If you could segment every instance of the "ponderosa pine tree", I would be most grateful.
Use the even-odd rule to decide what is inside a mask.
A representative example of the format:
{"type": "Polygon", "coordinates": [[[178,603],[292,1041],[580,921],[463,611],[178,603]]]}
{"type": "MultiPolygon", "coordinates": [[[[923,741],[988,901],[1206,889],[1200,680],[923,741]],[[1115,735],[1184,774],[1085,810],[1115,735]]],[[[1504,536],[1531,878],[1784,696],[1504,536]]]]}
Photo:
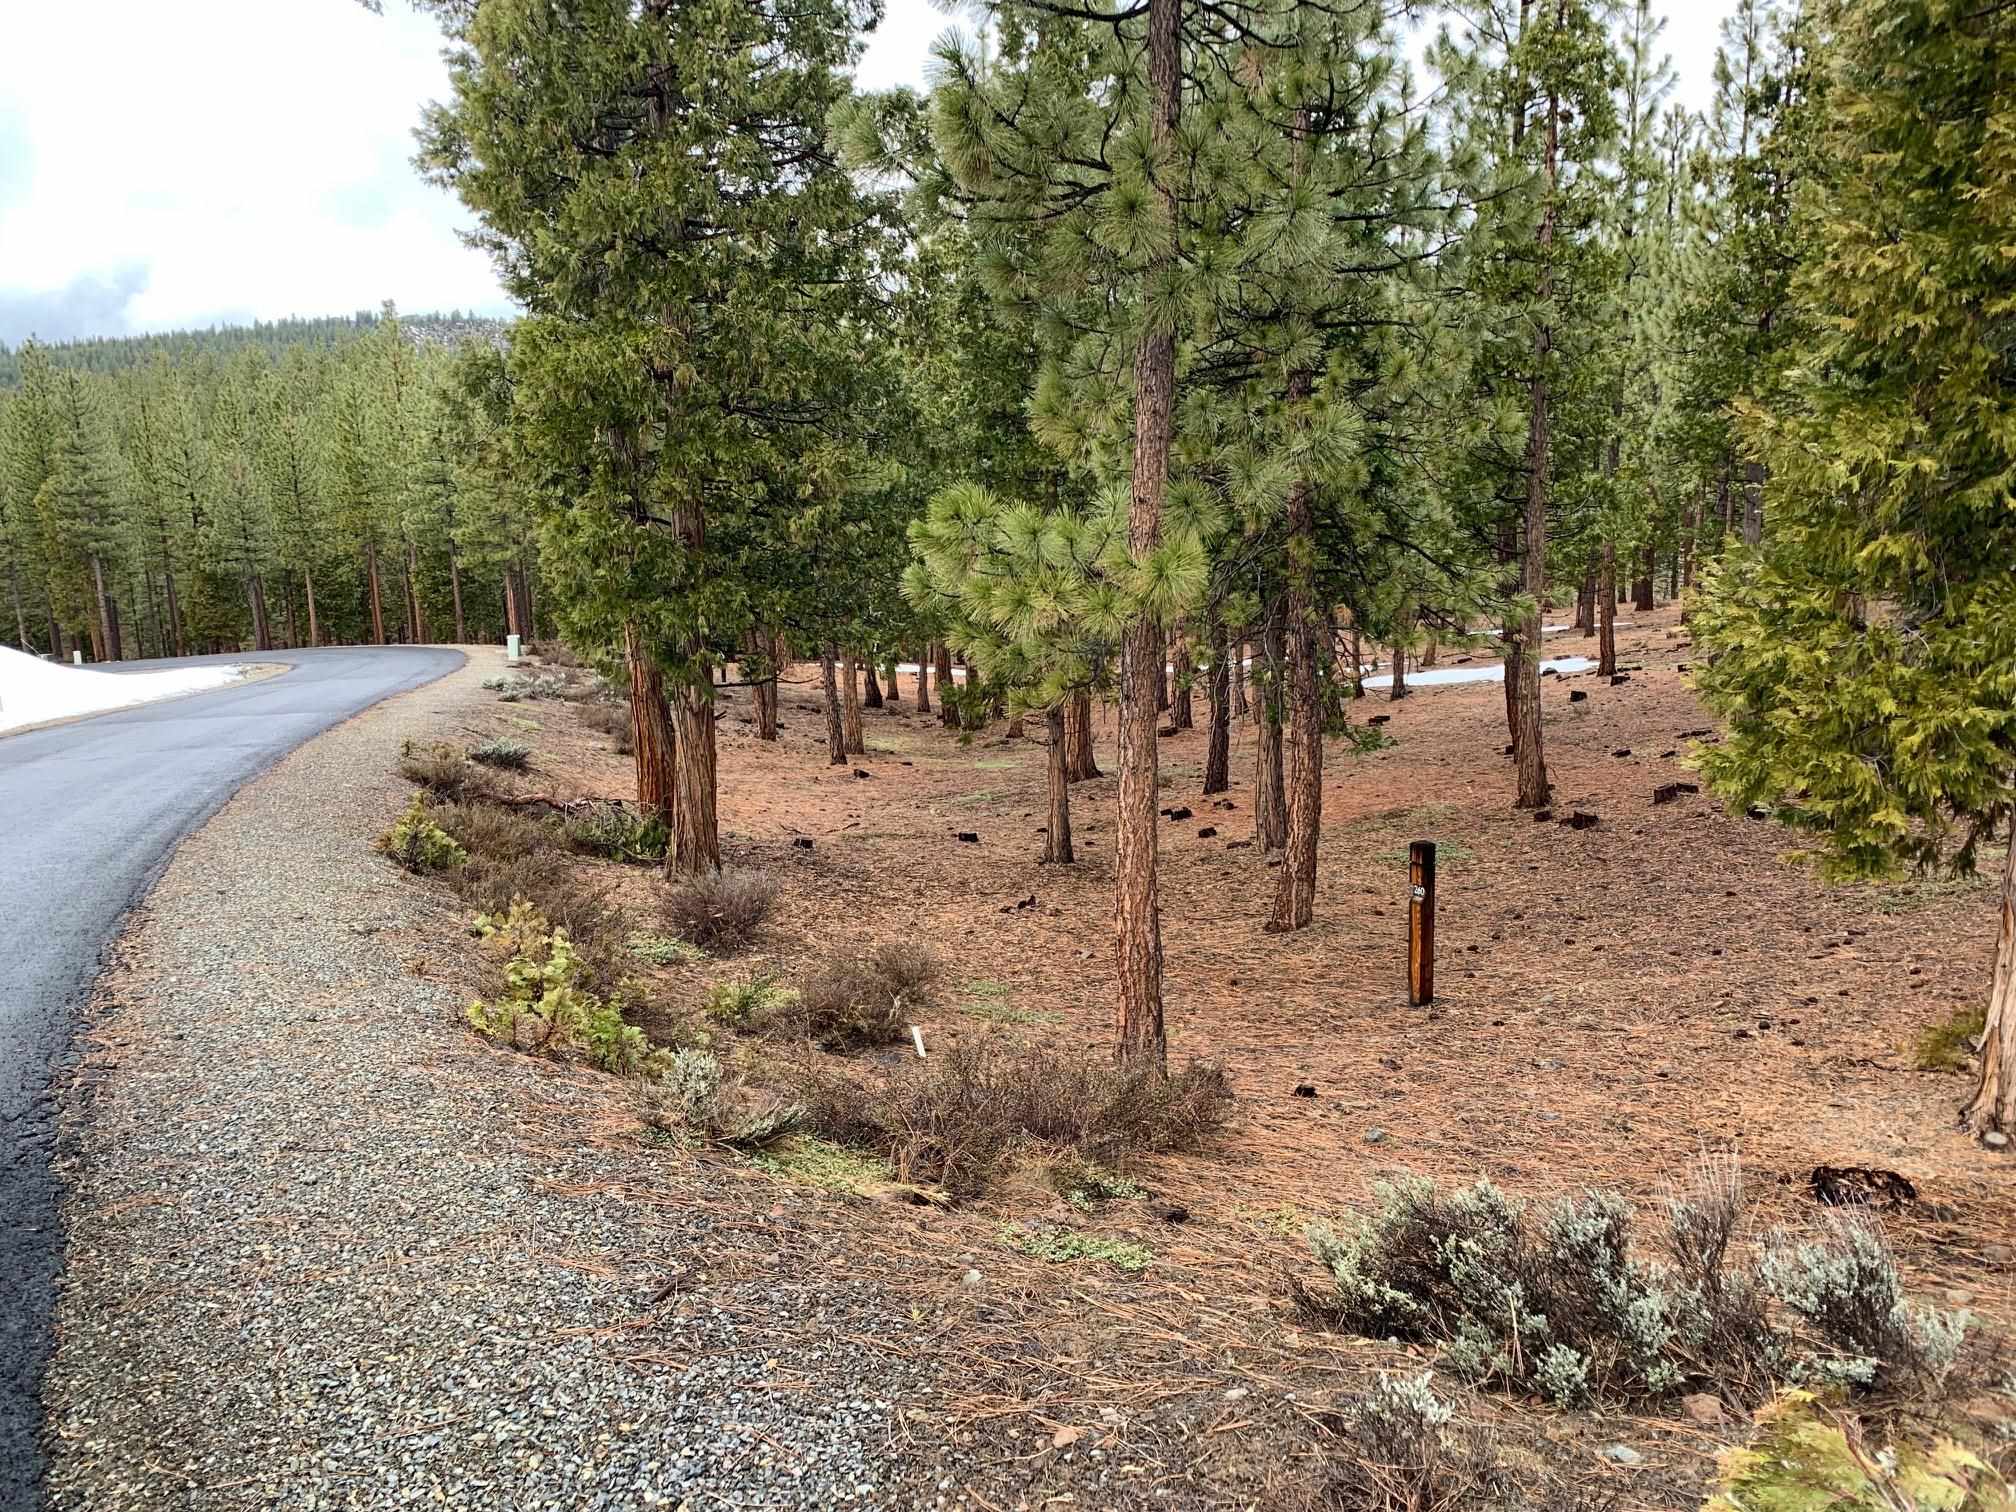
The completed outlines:
{"type": "Polygon", "coordinates": [[[1815,833],[1821,866],[1834,877],[1881,875],[1900,866],[1971,868],[1998,826],[2011,828],[1978,1086],[1961,1119],[1974,1132],[2016,1133],[2016,384],[2011,383],[2008,326],[2016,291],[2016,10],[1953,0],[1846,0],[1830,50],[1828,119],[1819,147],[1830,169],[1824,192],[1804,199],[1793,235],[1806,254],[1792,287],[1812,318],[1803,324],[1778,397],[1746,412],[1748,443],[1771,470],[1773,524],[1757,553],[1739,553],[1710,577],[1693,620],[1699,644],[1712,654],[1698,677],[1705,696],[1730,719],[1729,739],[1700,756],[1708,781],[1735,805],[1768,804],[1783,821],[1815,833]]]}

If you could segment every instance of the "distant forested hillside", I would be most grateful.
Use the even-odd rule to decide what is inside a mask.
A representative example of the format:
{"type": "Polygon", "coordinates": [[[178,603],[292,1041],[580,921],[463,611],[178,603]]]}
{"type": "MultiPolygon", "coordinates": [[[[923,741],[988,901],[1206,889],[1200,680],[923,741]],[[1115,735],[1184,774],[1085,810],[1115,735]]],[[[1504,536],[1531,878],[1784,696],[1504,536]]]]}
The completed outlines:
{"type": "MultiPolygon", "coordinates": [[[[290,346],[334,347],[373,333],[380,325],[381,311],[366,310],[347,316],[284,319],[249,324],[40,344],[56,369],[109,374],[145,366],[158,355],[177,365],[198,355],[224,359],[244,349],[256,349],[275,359],[290,346]]],[[[509,323],[503,319],[452,312],[399,316],[399,328],[409,343],[419,348],[460,346],[471,341],[500,344],[509,323]]],[[[18,387],[21,377],[20,350],[0,342],[0,390],[18,387]]]]}

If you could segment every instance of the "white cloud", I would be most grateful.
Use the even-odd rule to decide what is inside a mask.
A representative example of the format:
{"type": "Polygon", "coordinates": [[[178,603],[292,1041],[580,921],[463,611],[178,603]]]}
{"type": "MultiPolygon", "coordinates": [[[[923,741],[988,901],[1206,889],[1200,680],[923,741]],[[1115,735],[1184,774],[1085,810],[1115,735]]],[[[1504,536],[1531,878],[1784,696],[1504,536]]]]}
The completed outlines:
{"type": "MultiPolygon", "coordinates": [[[[407,309],[507,307],[485,260],[456,239],[469,218],[450,194],[422,183],[409,164],[422,103],[447,91],[434,23],[395,0],[377,17],[350,0],[100,0],[96,5],[17,3],[8,7],[6,73],[0,80],[0,321],[87,320],[101,333],[293,314],[346,313],[391,298],[407,309]]],[[[923,0],[893,0],[858,69],[863,87],[924,86],[932,42],[957,21],[923,0]]],[[[1705,106],[1717,27],[1732,0],[1676,0],[1666,42],[1681,73],[1681,102],[1705,106]]],[[[18,341],[26,329],[0,329],[0,340],[18,341]]]]}
{"type": "Polygon", "coordinates": [[[7,74],[0,89],[0,293],[8,310],[124,269],[144,268],[144,282],[121,312],[128,328],[153,329],[236,318],[349,312],[391,298],[407,309],[506,306],[485,259],[456,239],[468,217],[451,195],[422,183],[409,165],[421,104],[447,90],[433,22],[395,3],[376,17],[351,0],[203,0],[196,4],[109,0],[97,6],[10,6],[7,74]]]}

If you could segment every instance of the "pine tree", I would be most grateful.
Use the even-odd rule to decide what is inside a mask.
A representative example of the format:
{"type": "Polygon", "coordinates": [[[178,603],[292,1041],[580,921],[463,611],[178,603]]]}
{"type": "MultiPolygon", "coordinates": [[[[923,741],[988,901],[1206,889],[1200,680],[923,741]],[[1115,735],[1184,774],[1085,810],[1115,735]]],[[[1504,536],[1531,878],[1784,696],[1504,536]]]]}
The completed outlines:
{"type": "Polygon", "coordinates": [[[1729,741],[1702,754],[1707,779],[1735,805],[1768,804],[1783,821],[1815,833],[1821,866],[1832,876],[1880,875],[1901,866],[1970,868],[1998,825],[2011,825],[1998,946],[1977,1090],[1961,1116],[1971,1130],[2016,1132],[2016,386],[2010,385],[2008,328],[2016,291],[2016,12],[1948,0],[1851,0],[1841,10],[1829,73],[1829,111],[1818,154],[1831,167],[1825,193],[1805,199],[1791,235],[1807,252],[1792,289],[1808,312],[1777,389],[1744,412],[1747,443],[1771,471],[1774,523],[1755,553],[1739,553],[1710,577],[1693,623],[1710,660],[1699,676],[1704,695],[1730,718],[1729,741]]]}
{"type": "Polygon", "coordinates": [[[750,618],[748,586],[735,575],[732,545],[744,522],[801,490],[825,496],[844,488],[853,463],[845,448],[812,444],[823,425],[844,432],[851,342],[840,310],[849,295],[870,299],[861,243],[879,233],[825,139],[866,12],[836,0],[777,10],[711,3],[561,11],[532,0],[496,0],[472,12],[454,3],[433,4],[450,36],[454,101],[429,115],[424,162],[481,217],[480,236],[528,314],[513,335],[514,420],[546,501],[542,557],[568,629],[585,644],[646,660],[672,683],[675,791],[668,865],[691,872],[719,867],[712,667],[741,640],[750,618]]]}

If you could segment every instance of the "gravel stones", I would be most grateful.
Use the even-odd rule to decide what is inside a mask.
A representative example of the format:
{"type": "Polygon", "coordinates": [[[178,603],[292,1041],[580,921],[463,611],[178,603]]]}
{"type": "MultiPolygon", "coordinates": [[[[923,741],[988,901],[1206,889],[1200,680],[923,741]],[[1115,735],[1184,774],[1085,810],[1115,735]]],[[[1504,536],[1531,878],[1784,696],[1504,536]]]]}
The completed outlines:
{"type": "Polygon", "coordinates": [[[608,1103],[606,1086],[485,1047],[458,1027],[466,992],[404,963],[464,923],[448,898],[371,855],[368,845],[409,791],[388,773],[401,738],[429,739],[449,720],[484,703],[482,655],[465,669],[315,739],[240,794],[180,849],[126,937],[86,1034],[93,1045],[64,1113],[68,1267],[44,1401],[56,1509],[510,1507],[918,1505],[910,1478],[936,1474],[918,1455],[889,1454],[902,1402],[923,1395],[924,1370],[867,1342],[909,1334],[908,1317],[825,1263],[714,1234],[715,1209],[672,1201],[625,1204],[623,1191],[686,1180],[691,1158],[675,1150],[582,1148],[565,1131],[608,1103]],[[693,1271],[663,1304],[639,1308],[679,1266],[693,1271]],[[530,1098],[555,1125],[535,1138],[523,1115],[530,1098]]]}

